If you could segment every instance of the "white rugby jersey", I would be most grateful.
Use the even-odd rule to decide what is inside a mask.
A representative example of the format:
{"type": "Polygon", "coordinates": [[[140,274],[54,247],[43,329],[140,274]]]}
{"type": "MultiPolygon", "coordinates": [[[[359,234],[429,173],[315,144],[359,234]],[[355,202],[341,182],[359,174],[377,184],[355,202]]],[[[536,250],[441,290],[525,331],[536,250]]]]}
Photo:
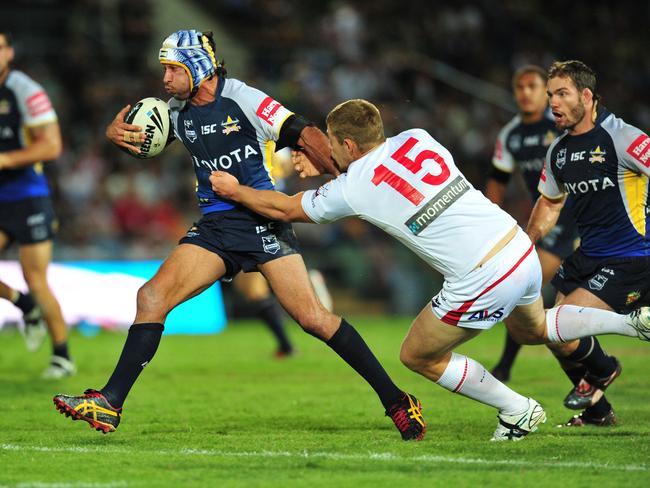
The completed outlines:
{"type": "Polygon", "coordinates": [[[461,278],[471,271],[509,230],[516,226],[516,221],[472,186],[456,166],[449,151],[423,129],[411,129],[388,139],[382,144],[350,165],[347,172],[315,190],[306,191],[302,198],[302,207],[310,219],[317,223],[324,223],[355,215],[379,227],[399,240],[447,278],[461,278]]]}

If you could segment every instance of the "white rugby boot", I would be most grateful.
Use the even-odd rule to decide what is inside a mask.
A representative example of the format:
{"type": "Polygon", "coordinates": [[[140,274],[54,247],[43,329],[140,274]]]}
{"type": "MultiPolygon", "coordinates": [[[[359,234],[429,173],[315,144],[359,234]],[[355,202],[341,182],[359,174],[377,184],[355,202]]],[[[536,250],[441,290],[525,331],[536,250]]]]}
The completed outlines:
{"type": "Polygon", "coordinates": [[[626,322],[637,331],[637,335],[640,340],[646,341],[650,341],[650,307],[641,307],[628,314],[626,318],[626,322]]]}
{"type": "Polygon", "coordinates": [[[537,430],[538,426],[546,421],[546,413],[540,404],[532,398],[528,398],[528,408],[521,413],[513,415],[508,415],[500,413],[497,416],[498,424],[491,441],[519,441],[528,434],[537,430]]]}

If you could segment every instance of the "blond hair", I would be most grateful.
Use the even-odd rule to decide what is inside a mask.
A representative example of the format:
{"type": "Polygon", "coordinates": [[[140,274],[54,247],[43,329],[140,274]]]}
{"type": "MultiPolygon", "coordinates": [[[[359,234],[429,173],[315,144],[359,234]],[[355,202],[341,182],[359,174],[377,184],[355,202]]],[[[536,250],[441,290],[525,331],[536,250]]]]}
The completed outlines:
{"type": "Polygon", "coordinates": [[[384,142],[385,138],[382,119],[379,111],[375,105],[363,99],[353,99],[340,104],[330,111],[327,117],[326,122],[332,134],[342,143],[344,139],[350,139],[356,143],[360,150],[365,152],[375,146],[384,142]]]}

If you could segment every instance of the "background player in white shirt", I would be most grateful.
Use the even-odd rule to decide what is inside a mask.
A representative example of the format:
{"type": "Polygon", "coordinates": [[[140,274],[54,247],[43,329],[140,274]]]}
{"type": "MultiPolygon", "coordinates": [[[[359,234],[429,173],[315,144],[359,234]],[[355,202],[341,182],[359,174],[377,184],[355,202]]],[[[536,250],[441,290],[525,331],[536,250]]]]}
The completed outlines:
{"type": "MultiPolygon", "coordinates": [[[[650,309],[628,316],[600,310],[566,306],[545,313],[540,295],[541,269],[533,244],[512,218],[474,189],[457,168],[450,153],[424,130],[412,129],[385,140],[381,117],[376,107],[365,100],[350,100],[335,107],[327,117],[328,134],[333,156],[344,173],[317,189],[289,196],[273,191],[257,190],[241,185],[229,173],[213,172],[210,178],[214,191],[226,198],[245,205],[260,214],[277,220],[324,223],[355,215],[378,226],[402,242],[445,277],[443,289],[416,317],[402,346],[401,359],[405,365],[447,389],[492,406],[498,409],[498,422],[493,440],[518,440],[536,429],[547,417],[538,402],[517,393],[496,379],[479,363],[452,350],[505,317],[509,332],[521,343],[536,344],[548,342],[550,337],[568,340],[585,335],[615,333],[648,339],[650,335],[650,309]]],[[[299,152],[294,158],[296,168],[304,177],[317,172],[299,152]]]]}

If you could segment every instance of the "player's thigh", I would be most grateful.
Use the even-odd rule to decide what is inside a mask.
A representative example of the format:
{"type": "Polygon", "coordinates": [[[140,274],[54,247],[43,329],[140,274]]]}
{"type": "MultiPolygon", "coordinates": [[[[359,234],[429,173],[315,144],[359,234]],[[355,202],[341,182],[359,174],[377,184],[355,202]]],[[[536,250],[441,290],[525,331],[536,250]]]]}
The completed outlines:
{"type": "Polygon", "coordinates": [[[612,307],[590,291],[584,288],[577,288],[566,296],[562,295],[556,303],[556,306],[563,305],[573,305],[601,309],[611,311],[613,311],[612,307]]]}
{"type": "Polygon", "coordinates": [[[413,322],[403,342],[400,355],[402,361],[409,366],[414,366],[423,361],[434,361],[445,356],[461,344],[481,333],[481,329],[474,329],[461,327],[444,323],[434,314],[430,302],[421,311],[413,322]]]}
{"type": "Polygon", "coordinates": [[[268,297],[270,294],[270,288],[264,276],[259,272],[240,272],[234,279],[233,284],[238,292],[242,294],[247,300],[252,301],[261,300],[268,297]]]}
{"type": "Polygon", "coordinates": [[[47,268],[52,258],[52,250],[53,246],[51,240],[46,240],[41,242],[30,244],[24,244],[19,247],[19,259],[25,279],[31,289],[36,286],[43,285],[46,279],[47,268]]]}
{"type": "Polygon", "coordinates": [[[188,299],[202,292],[225,274],[226,268],[223,259],[218,255],[199,246],[188,244],[179,244],[162,264],[154,276],[141,289],[138,294],[138,308],[153,306],[169,310],[188,299]]]}
{"type": "Polygon", "coordinates": [[[543,344],[546,340],[546,316],[543,304],[543,299],[540,294],[532,303],[517,305],[504,321],[509,332],[513,339],[522,344],[543,344]]]}
{"type": "Polygon", "coordinates": [[[537,253],[541,264],[542,270],[542,277],[543,283],[548,283],[553,278],[562,262],[560,257],[540,247],[537,247],[537,253]]]}

